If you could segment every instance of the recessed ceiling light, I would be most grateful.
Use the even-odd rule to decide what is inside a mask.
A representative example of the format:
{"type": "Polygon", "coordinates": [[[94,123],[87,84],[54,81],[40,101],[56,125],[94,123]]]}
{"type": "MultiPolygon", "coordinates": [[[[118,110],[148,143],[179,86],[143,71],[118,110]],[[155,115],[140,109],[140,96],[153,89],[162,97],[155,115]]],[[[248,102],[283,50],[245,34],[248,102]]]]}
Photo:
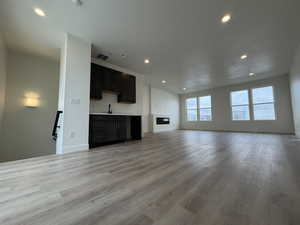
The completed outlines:
{"type": "Polygon", "coordinates": [[[254,76],[255,74],[256,73],[251,73],[253,72],[249,73],[249,76],[254,76]]]}
{"type": "Polygon", "coordinates": [[[228,23],[231,19],[231,15],[230,14],[226,14],[222,17],[222,21],[221,19],[222,23],[228,23]]]}
{"type": "Polygon", "coordinates": [[[145,64],[149,64],[150,62],[150,60],[149,59],[145,59],[144,62],[145,64]]]}
{"type": "Polygon", "coordinates": [[[33,9],[35,13],[39,16],[44,17],[46,16],[46,14],[42,9],[38,8],[35,8],[33,9]]]}
{"type": "Polygon", "coordinates": [[[186,89],[187,88],[183,88],[184,92],[186,89]]]}
{"type": "Polygon", "coordinates": [[[241,56],[241,58],[242,60],[247,58],[248,56],[245,54],[241,56]]]}
{"type": "Polygon", "coordinates": [[[162,80],[162,83],[165,84],[166,82],[166,80],[162,80]]]}

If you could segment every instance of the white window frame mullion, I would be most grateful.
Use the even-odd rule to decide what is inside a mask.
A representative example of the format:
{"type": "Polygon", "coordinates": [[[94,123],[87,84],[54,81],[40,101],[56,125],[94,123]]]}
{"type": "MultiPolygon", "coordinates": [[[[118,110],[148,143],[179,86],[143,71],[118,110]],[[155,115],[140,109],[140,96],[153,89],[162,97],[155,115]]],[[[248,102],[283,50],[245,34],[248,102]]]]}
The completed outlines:
{"type": "Polygon", "coordinates": [[[200,111],[199,113],[200,108],[200,104],[199,97],[195,97],[197,98],[197,121],[200,121],[200,111]]]}
{"type": "Polygon", "coordinates": [[[252,94],[253,90],[252,92],[253,89],[248,89],[248,93],[249,107],[249,111],[250,121],[254,121],[254,114],[253,99],[253,92],[252,94]]]}

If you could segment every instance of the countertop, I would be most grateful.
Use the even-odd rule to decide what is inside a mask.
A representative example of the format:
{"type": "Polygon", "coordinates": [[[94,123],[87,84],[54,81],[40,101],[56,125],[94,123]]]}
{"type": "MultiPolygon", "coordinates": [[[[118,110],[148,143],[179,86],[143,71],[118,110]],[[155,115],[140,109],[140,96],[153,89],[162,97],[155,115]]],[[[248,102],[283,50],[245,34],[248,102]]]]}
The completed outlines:
{"type": "Polygon", "coordinates": [[[111,113],[113,114],[107,113],[90,113],[90,115],[102,115],[117,116],[142,116],[137,114],[133,114],[119,113],[111,113]]]}

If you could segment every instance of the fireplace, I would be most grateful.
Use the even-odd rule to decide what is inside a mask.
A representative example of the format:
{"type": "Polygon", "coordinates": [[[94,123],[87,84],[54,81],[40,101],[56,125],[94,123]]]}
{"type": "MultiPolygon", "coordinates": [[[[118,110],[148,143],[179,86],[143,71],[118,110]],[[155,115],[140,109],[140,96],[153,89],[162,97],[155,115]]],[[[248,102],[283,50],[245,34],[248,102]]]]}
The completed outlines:
{"type": "Polygon", "coordinates": [[[156,117],[156,124],[159,125],[166,125],[170,124],[170,118],[168,117],[156,117]]]}
{"type": "Polygon", "coordinates": [[[176,128],[174,123],[175,119],[170,115],[164,114],[152,114],[152,132],[154,133],[168,131],[175,130],[176,128]]]}

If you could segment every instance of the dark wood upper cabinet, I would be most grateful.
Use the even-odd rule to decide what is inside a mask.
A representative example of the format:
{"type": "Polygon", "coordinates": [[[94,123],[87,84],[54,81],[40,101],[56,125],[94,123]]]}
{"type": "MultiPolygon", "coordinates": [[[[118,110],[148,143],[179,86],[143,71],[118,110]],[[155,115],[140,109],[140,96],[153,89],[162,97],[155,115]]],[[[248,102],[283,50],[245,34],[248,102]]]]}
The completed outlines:
{"type": "Polygon", "coordinates": [[[118,82],[120,72],[107,68],[104,68],[105,71],[102,76],[103,78],[103,88],[101,88],[105,91],[107,91],[119,93],[118,82]]]}
{"type": "Polygon", "coordinates": [[[136,80],[135,76],[128,75],[126,74],[122,74],[121,77],[121,83],[120,81],[121,90],[122,90],[118,96],[118,102],[129,103],[136,103],[136,80]]]}
{"type": "Polygon", "coordinates": [[[104,73],[103,68],[104,67],[102,67],[96,64],[92,64],[91,68],[90,93],[90,97],[93,99],[98,99],[98,100],[102,99],[103,81],[103,77],[98,75],[104,73]]]}
{"type": "Polygon", "coordinates": [[[136,103],[136,80],[135,76],[130,75],[122,73],[118,71],[108,68],[92,63],[91,66],[91,82],[90,95],[92,99],[96,99],[98,100],[102,99],[102,95],[103,91],[115,92],[118,96],[118,102],[123,103],[136,103]]]}

